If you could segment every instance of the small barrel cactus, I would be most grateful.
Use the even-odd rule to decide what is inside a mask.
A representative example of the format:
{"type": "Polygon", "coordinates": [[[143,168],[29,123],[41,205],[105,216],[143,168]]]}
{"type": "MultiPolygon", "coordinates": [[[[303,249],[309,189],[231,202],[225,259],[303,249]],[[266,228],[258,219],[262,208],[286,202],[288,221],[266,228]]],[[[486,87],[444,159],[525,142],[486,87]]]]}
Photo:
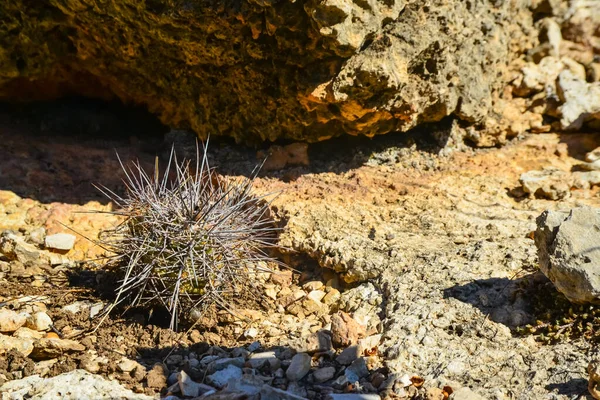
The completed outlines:
{"type": "Polygon", "coordinates": [[[250,288],[253,283],[251,278],[273,261],[265,250],[274,246],[277,229],[269,217],[269,201],[254,195],[251,190],[258,167],[249,178],[223,179],[208,165],[207,146],[197,146],[196,161],[186,160],[179,162],[172,148],[164,173],[159,173],[158,158],[152,174],[146,173],[138,162],[128,167],[120,163],[125,175],[126,194],[122,197],[104,187],[98,187],[118,208],[114,213],[125,218],[118,226],[101,234],[98,243],[115,256],[110,257],[120,276],[113,307],[122,302],[132,306],[163,305],[171,315],[170,328],[176,330],[180,315],[199,315],[199,310],[204,310],[215,304],[226,306],[228,298],[250,288]]]}

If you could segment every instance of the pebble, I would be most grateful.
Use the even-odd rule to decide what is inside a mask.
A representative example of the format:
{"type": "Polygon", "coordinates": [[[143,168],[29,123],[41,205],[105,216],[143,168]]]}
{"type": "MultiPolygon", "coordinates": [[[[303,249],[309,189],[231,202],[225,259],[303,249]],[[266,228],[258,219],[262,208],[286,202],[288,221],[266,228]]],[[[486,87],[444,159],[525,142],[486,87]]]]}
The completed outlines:
{"type": "Polygon", "coordinates": [[[284,270],[286,271],[281,271],[277,273],[273,273],[270,278],[272,282],[281,286],[282,287],[289,287],[292,283],[292,271],[290,270],[284,270]]]}
{"type": "Polygon", "coordinates": [[[253,339],[254,338],[257,336],[258,336],[259,332],[256,328],[250,328],[244,332],[244,336],[247,338],[253,339]]]}
{"type": "Polygon", "coordinates": [[[37,245],[40,245],[44,244],[45,240],[46,232],[45,228],[41,227],[38,228],[33,230],[29,233],[29,237],[30,241],[37,245]]]}
{"type": "Polygon", "coordinates": [[[74,235],[65,233],[59,233],[55,234],[46,236],[45,240],[45,244],[46,248],[54,249],[56,250],[67,251],[72,249],[74,245],[76,237],[74,235]]]}
{"type": "Polygon", "coordinates": [[[481,396],[474,392],[470,389],[467,387],[463,387],[461,388],[456,390],[450,395],[449,400],[484,400],[484,397],[481,396]]]}
{"type": "Polygon", "coordinates": [[[211,373],[226,369],[230,366],[234,366],[240,369],[244,366],[246,360],[242,357],[236,357],[234,358],[220,358],[212,362],[208,366],[208,372],[211,373]]]}
{"type": "Polygon", "coordinates": [[[259,393],[261,389],[265,382],[259,376],[248,374],[244,374],[240,380],[234,380],[230,381],[227,385],[227,391],[236,392],[242,392],[249,396],[253,396],[259,393]]]}
{"type": "Polygon", "coordinates": [[[254,352],[260,348],[261,346],[260,342],[256,341],[247,346],[247,350],[250,352],[254,352]]]}
{"type": "Polygon", "coordinates": [[[366,394],[352,393],[348,393],[346,394],[331,394],[326,398],[329,400],[381,400],[380,396],[376,394],[366,394]]]}
{"type": "Polygon", "coordinates": [[[76,352],[85,350],[85,346],[73,340],[52,338],[43,338],[35,341],[33,350],[31,353],[31,357],[35,360],[43,360],[57,357],[67,352],[76,352]]]}
{"type": "Polygon", "coordinates": [[[427,389],[426,395],[426,399],[429,400],[443,400],[445,399],[445,395],[443,390],[439,388],[436,387],[432,387],[427,389]]]}
{"type": "Polygon", "coordinates": [[[324,330],[320,330],[314,333],[313,333],[307,337],[306,342],[306,350],[308,353],[323,352],[327,352],[333,349],[332,343],[331,332],[324,330]]]}
{"type": "Polygon", "coordinates": [[[52,319],[44,312],[37,312],[28,316],[26,322],[25,326],[28,328],[39,331],[45,331],[49,330],[52,326],[52,319]]]}
{"type": "Polygon", "coordinates": [[[323,288],[324,284],[320,281],[311,281],[306,283],[301,287],[305,290],[310,292],[311,291],[315,291],[320,289],[323,288]]]}
{"type": "MultiPolygon", "coordinates": [[[[314,313],[318,315],[324,314],[327,310],[325,305],[319,301],[315,300],[315,298],[307,296],[303,301],[302,304],[304,314],[308,315],[314,313]]],[[[301,313],[295,313],[299,315],[301,313]]]]}
{"type": "Polygon", "coordinates": [[[344,373],[350,383],[359,381],[362,378],[368,376],[369,373],[365,359],[361,357],[357,359],[348,367],[346,369],[344,373]]]}
{"type": "Polygon", "coordinates": [[[331,324],[332,338],[334,346],[341,347],[345,347],[357,344],[360,337],[364,335],[364,330],[349,314],[340,311],[332,316],[331,324]]]}
{"type": "Polygon", "coordinates": [[[206,377],[208,383],[218,388],[222,388],[232,379],[240,379],[242,376],[242,369],[232,364],[227,366],[227,368],[218,371],[206,377]]]}
{"type": "Polygon", "coordinates": [[[34,339],[12,337],[6,335],[0,334],[0,355],[2,355],[13,349],[18,351],[25,356],[29,356],[33,350],[34,346],[33,345],[34,339]]]}
{"type": "MultiPolygon", "coordinates": [[[[80,364],[80,367],[91,373],[97,373],[100,371],[102,364],[108,364],[109,360],[105,357],[99,357],[90,355],[89,357],[82,357],[80,364]]],[[[39,362],[41,363],[45,361],[39,362]]]]}
{"type": "Polygon", "coordinates": [[[333,378],[337,370],[333,367],[323,367],[325,368],[320,368],[316,370],[313,372],[313,376],[316,382],[321,383],[329,380],[333,378]]]}
{"type": "Polygon", "coordinates": [[[326,293],[324,291],[318,290],[314,290],[310,292],[309,292],[307,296],[307,298],[311,299],[317,303],[321,303],[321,300],[325,297],[326,293]]]}
{"type": "Polygon", "coordinates": [[[259,368],[268,362],[272,371],[276,370],[281,366],[281,361],[277,357],[274,351],[267,351],[269,352],[256,353],[251,355],[248,361],[253,368],[259,368]]]}
{"type": "Polygon", "coordinates": [[[349,365],[353,362],[360,356],[360,353],[359,346],[354,345],[356,346],[350,346],[344,349],[341,353],[336,359],[337,362],[342,365],[349,365]]]}
{"type": "Polygon", "coordinates": [[[268,385],[264,385],[261,390],[260,395],[260,400],[306,400],[306,398],[301,396],[296,395],[287,391],[275,388],[268,385]]]}
{"type": "Polygon", "coordinates": [[[307,397],[307,390],[297,382],[290,382],[287,387],[286,392],[296,396],[303,397],[303,398],[307,397]]]}
{"type": "Polygon", "coordinates": [[[195,382],[185,371],[181,371],[178,375],[178,382],[181,394],[185,396],[192,397],[196,397],[200,395],[208,392],[214,390],[212,387],[199,383],[195,382]]]}
{"type": "Polygon", "coordinates": [[[330,290],[325,296],[322,300],[324,304],[329,305],[337,303],[340,299],[341,298],[341,294],[337,289],[333,288],[330,289],[330,290]]]}
{"type": "Polygon", "coordinates": [[[13,332],[15,331],[25,324],[29,315],[25,313],[18,313],[15,311],[3,308],[0,308],[0,332],[6,333],[7,332],[13,332]]]}
{"type": "Polygon", "coordinates": [[[137,367],[141,365],[140,364],[133,360],[123,357],[119,363],[117,364],[117,368],[121,371],[127,373],[128,373],[132,371],[137,367]]]}
{"type": "Polygon", "coordinates": [[[265,285],[265,295],[274,300],[277,300],[277,295],[279,292],[275,285],[271,284],[267,284],[269,285],[265,285]]]}
{"type": "Polygon", "coordinates": [[[289,366],[286,372],[287,378],[291,381],[297,381],[301,379],[310,371],[311,365],[311,357],[306,353],[298,353],[293,357],[289,366]]]}
{"type": "Polygon", "coordinates": [[[45,336],[45,332],[40,332],[37,330],[31,329],[26,327],[22,327],[15,331],[12,336],[15,337],[25,339],[37,339],[41,338],[45,336]]]}

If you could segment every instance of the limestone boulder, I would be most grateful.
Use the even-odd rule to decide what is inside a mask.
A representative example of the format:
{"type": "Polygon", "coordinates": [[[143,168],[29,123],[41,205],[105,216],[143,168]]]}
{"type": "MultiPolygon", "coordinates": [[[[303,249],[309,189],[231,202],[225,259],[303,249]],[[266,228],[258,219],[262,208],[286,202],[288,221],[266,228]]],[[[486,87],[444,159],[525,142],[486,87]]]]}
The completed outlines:
{"type": "Polygon", "coordinates": [[[284,139],[315,141],[346,134],[371,136],[396,131],[406,131],[421,123],[434,122],[452,114],[469,123],[481,123],[491,111],[496,96],[508,80],[507,65],[536,41],[531,11],[524,2],[441,0],[258,0],[199,2],[174,2],[165,0],[92,2],[77,0],[37,2],[18,0],[0,3],[0,99],[12,101],[50,99],[72,94],[143,105],[173,128],[191,129],[201,136],[228,135],[245,142],[284,139]]]}
{"type": "Polygon", "coordinates": [[[537,229],[535,235],[535,241],[538,251],[540,269],[569,300],[576,303],[600,302],[600,219],[599,210],[591,207],[573,208],[570,212],[546,211],[537,218],[537,229]]]}

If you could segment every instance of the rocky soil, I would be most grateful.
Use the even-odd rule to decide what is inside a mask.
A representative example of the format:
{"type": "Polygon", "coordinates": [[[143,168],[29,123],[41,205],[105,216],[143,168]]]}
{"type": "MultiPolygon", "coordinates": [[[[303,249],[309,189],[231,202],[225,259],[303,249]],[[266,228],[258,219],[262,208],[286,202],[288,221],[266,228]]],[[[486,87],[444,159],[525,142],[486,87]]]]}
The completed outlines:
{"type": "MultiPolygon", "coordinates": [[[[45,398],[86,395],[62,392],[73,379],[87,380],[95,390],[122,391],[124,397],[167,396],[174,398],[257,396],[268,398],[323,398],[346,394],[406,398],[494,398],[498,399],[581,398],[587,391],[587,367],[594,346],[583,337],[548,345],[515,330],[538,319],[539,297],[556,296],[556,290],[537,270],[537,253],[532,237],[536,218],[544,209],[563,210],[581,204],[598,205],[598,180],[588,173],[593,164],[584,157],[600,144],[596,136],[581,134],[533,134],[522,137],[501,148],[475,150],[462,144],[458,125],[451,121],[406,135],[395,135],[375,140],[339,141],[313,145],[277,146],[257,152],[222,142],[213,142],[209,155],[221,173],[231,176],[247,174],[266,153],[272,156],[256,185],[257,193],[279,192],[272,205],[273,216],[283,228],[279,244],[288,249],[278,256],[294,270],[278,269],[258,277],[265,289],[261,301],[239,299],[233,315],[221,309],[204,317],[199,324],[175,333],[165,328],[168,319],[158,310],[137,309],[114,312],[97,331],[98,313],[110,300],[111,276],[98,258],[103,252],[85,239],[118,222],[114,216],[84,212],[112,208],[90,184],[100,182],[117,191],[122,190],[114,148],[125,159],[137,157],[151,167],[156,150],[145,138],[86,139],[65,134],[43,135],[10,112],[2,116],[1,213],[0,348],[4,357],[0,367],[4,399],[21,399],[45,388],[45,398]],[[541,176],[533,183],[526,177],[536,173],[541,176]]],[[[186,152],[186,138],[173,131],[179,151],[186,152]]]]}
{"type": "MultiPolygon", "coordinates": [[[[546,210],[554,211],[549,227],[574,206],[599,206],[600,164],[600,79],[600,2],[584,0],[478,1],[289,1],[194,4],[158,0],[132,6],[127,2],[51,1],[42,7],[21,1],[0,3],[0,97],[14,102],[0,106],[0,393],[4,399],[109,398],[345,400],[408,399],[582,399],[588,395],[588,363],[597,358],[595,329],[559,329],[560,336],[543,336],[546,330],[578,312],[540,271],[536,243],[558,235],[553,229],[535,237],[536,218],[546,210]],[[176,333],[168,329],[168,317],[162,309],[119,307],[98,324],[114,296],[115,278],[105,264],[105,250],[92,243],[99,233],[121,221],[107,212],[115,209],[92,184],[123,194],[118,156],[152,168],[156,156],[164,160],[172,143],[180,156],[194,156],[195,133],[212,135],[209,159],[225,177],[250,176],[256,164],[266,160],[254,186],[257,194],[271,197],[271,217],[281,229],[277,258],[286,264],[252,277],[260,296],[237,296],[227,310],[216,308],[176,333]],[[220,136],[248,142],[285,138],[296,140],[249,149],[220,136]],[[31,106],[14,101],[72,97],[31,106]]],[[[569,270],[568,245],[543,250],[542,270],[557,280],[556,264],[569,270]]],[[[579,232],[593,220],[579,214],[579,222],[568,222],[562,232],[579,232]]],[[[592,389],[599,393],[599,363],[591,364],[592,389]]]]}

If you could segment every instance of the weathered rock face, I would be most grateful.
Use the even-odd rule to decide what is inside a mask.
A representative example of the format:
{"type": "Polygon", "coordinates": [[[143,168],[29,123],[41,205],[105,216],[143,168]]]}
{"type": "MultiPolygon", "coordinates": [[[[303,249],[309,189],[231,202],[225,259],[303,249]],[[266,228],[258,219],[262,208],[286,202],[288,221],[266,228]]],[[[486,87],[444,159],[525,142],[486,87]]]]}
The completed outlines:
{"type": "Polygon", "coordinates": [[[538,226],[535,236],[535,240],[538,252],[541,270],[570,301],[577,303],[598,302],[600,298],[600,276],[598,270],[598,266],[600,262],[600,249],[597,245],[600,241],[600,216],[597,209],[589,207],[574,208],[569,213],[554,211],[545,211],[536,221],[538,226]]]}
{"type": "Polygon", "coordinates": [[[166,0],[89,2],[78,0],[50,0],[44,4],[16,1],[0,3],[0,99],[29,100],[74,94],[144,104],[168,125],[194,129],[201,137],[209,134],[228,135],[243,141],[274,140],[278,138],[315,141],[346,133],[371,136],[397,130],[405,131],[422,122],[438,121],[451,113],[468,122],[481,122],[490,113],[495,93],[503,86],[505,67],[521,51],[530,47],[531,14],[520,1],[462,0],[268,0],[176,2],[166,0]]]}

